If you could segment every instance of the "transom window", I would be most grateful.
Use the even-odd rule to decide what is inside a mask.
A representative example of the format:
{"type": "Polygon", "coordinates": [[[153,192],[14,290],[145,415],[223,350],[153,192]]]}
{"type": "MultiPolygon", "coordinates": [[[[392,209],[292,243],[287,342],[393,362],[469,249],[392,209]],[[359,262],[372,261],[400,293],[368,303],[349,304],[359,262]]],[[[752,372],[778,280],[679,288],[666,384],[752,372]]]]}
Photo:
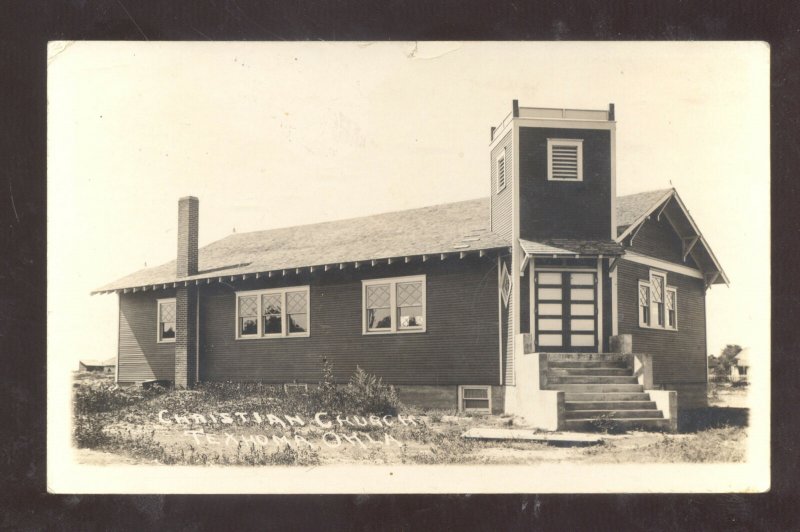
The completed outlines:
{"type": "Polygon", "coordinates": [[[421,276],[368,280],[362,281],[363,295],[363,334],[373,334],[403,332],[424,332],[426,325],[426,314],[425,275],[421,276]]]}
{"type": "Polygon", "coordinates": [[[157,300],[158,308],[158,320],[157,341],[160,343],[175,342],[176,318],[176,301],[173,297],[172,299],[161,299],[157,300]]]}
{"type": "Polygon", "coordinates": [[[497,193],[501,192],[505,188],[506,184],[506,167],[505,148],[496,159],[497,171],[497,193]]]}
{"type": "Polygon", "coordinates": [[[237,292],[236,336],[241,339],[254,338],[297,337],[309,336],[310,329],[309,312],[309,286],[303,286],[255,291],[237,292]]]}
{"type": "Polygon", "coordinates": [[[583,154],[582,149],[583,143],[583,139],[547,139],[548,180],[555,181],[583,181],[583,154]]]}
{"type": "Polygon", "coordinates": [[[651,271],[647,281],[641,280],[638,283],[639,326],[643,327],[676,330],[677,326],[677,291],[675,287],[667,286],[666,273],[651,271]]]}

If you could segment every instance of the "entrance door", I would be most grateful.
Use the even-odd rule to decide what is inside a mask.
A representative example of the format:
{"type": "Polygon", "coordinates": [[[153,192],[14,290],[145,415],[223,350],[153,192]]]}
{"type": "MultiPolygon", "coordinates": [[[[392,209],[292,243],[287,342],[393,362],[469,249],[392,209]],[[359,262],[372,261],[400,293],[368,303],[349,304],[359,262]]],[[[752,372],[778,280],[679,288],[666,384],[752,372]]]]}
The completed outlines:
{"type": "Polygon", "coordinates": [[[557,271],[537,270],[535,274],[535,323],[536,349],[542,351],[565,352],[593,352],[597,350],[597,276],[595,271],[557,271]]]}

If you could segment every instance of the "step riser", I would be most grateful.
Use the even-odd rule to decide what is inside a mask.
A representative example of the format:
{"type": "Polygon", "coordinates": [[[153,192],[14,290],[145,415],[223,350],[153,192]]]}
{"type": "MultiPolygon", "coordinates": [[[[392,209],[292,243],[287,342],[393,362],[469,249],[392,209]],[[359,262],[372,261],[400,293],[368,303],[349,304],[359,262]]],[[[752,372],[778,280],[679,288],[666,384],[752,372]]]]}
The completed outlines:
{"type": "Polygon", "coordinates": [[[548,368],[561,369],[573,368],[577,369],[584,368],[584,369],[605,367],[632,370],[626,361],[616,361],[612,360],[606,361],[597,360],[593,361],[560,361],[550,360],[548,363],[548,368]]]}
{"type": "Polygon", "coordinates": [[[565,393],[565,402],[578,401],[591,401],[606,402],[629,401],[650,401],[649,393],[638,393],[632,392],[626,393],[622,393],[565,393]]]}
{"type": "Polygon", "coordinates": [[[598,368],[548,368],[548,375],[556,376],[632,376],[631,370],[626,368],[596,367],[598,368]]]}
{"type": "Polygon", "coordinates": [[[612,420],[632,418],[642,419],[643,418],[654,418],[663,419],[663,413],[659,410],[651,409],[649,410],[587,410],[569,411],[565,412],[565,419],[590,419],[609,418],[612,420]]]}
{"type": "Polygon", "coordinates": [[[628,392],[635,392],[642,393],[644,389],[643,385],[633,384],[548,384],[546,389],[553,390],[559,390],[572,393],[605,393],[628,392]]]}
{"type": "Polygon", "coordinates": [[[598,410],[656,410],[656,403],[652,401],[637,401],[601,401],[575,402],[565,401],[565,407],[567,411],[598,410]]]}
{"type": "Polygon", "coordinates": [[[548,375],[548,384],[591,384],[595,385],[608,384],[629,384],[634,385],[638,384],[637,378],[632,376],[552,376],[548,375]]]}
{"type": "Polygon", "coordinates": [[[611,353],[604,353],[600,354],[596,353],[546,353],[548,364],[563,362],[597,362],[595,361],[621,363],[628,364],[631,359],[631,355],[627,355],[611,353]]]}
{"type": "MultiPolygon", "coordinates": [[[[620,419],[611,421],[604,423],[612,423],[614,426],[630,430],[666,431],[670,431],[670,420],[666,419],[620,419]]],[[[570,419],[565,421],[566,430],[577,431],[597,431],[599,427],[596,422],[590,420],[570,419]]]]}

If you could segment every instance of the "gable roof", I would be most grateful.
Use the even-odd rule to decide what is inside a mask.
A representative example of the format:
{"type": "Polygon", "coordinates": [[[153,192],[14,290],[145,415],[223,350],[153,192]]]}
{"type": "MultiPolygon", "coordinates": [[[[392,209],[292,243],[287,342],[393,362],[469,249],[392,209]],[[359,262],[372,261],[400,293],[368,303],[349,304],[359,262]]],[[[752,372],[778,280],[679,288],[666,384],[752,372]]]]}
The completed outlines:
{"type": "MultiPolygon", "coordinates": [[[[489,197],[471,200],[335,221],[261,231],[233,234],[199,249],[198,274],[180,279],[186,281],[317,266],[432,254],[471,252],[510,246],[510,242],[489,230],[489,197]]],[[[159,266],[143,269],[97,289],[93,293],[136,287],[170,284],[177,282],[175,260],[159,266]]]]}
{"type": "Polygon", "coordinates": [[[624,243],[626,239],[630,242],[634,239],[640,227],[654,214],[658,220],[663,215],[683,242],[685,256],[691,256],[704,273],[707,285],[723,283],[728,284],[729,280],[716,257],[675,189],[669,189],[641,193],[617,198],[617,229],[618,233],[617,242],[624,243]]]}

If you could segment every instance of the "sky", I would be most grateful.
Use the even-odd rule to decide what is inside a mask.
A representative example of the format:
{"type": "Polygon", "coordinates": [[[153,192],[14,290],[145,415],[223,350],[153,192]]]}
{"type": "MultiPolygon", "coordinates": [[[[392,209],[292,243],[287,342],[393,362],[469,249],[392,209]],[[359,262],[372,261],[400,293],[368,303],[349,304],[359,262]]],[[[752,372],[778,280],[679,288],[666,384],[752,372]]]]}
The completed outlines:
{"type": "Polygon", "coordinates": [[[769,49],[761,43],[309,43],[218,43],[54,42],[48,53],[48,341],[50,360],[76,369],[79,358],[102,359],[117,355],[117,295],[90,295],[90,291],[143,267],[163,264],[176,256],[177,198],[192,194],[200,199],[200,246],[232,233],[297,225],[476,198],[489,195],[489,130],[510,112],[513,98],[522,106],[603,109],[615,102],[617,126],[617,191],[619,195],[675,186],[729,277],[731,286],[715,285],[707,294],[708,352],[717,353],[729,342],[752,348],[754,355],[769,353],[769,49]]]}

